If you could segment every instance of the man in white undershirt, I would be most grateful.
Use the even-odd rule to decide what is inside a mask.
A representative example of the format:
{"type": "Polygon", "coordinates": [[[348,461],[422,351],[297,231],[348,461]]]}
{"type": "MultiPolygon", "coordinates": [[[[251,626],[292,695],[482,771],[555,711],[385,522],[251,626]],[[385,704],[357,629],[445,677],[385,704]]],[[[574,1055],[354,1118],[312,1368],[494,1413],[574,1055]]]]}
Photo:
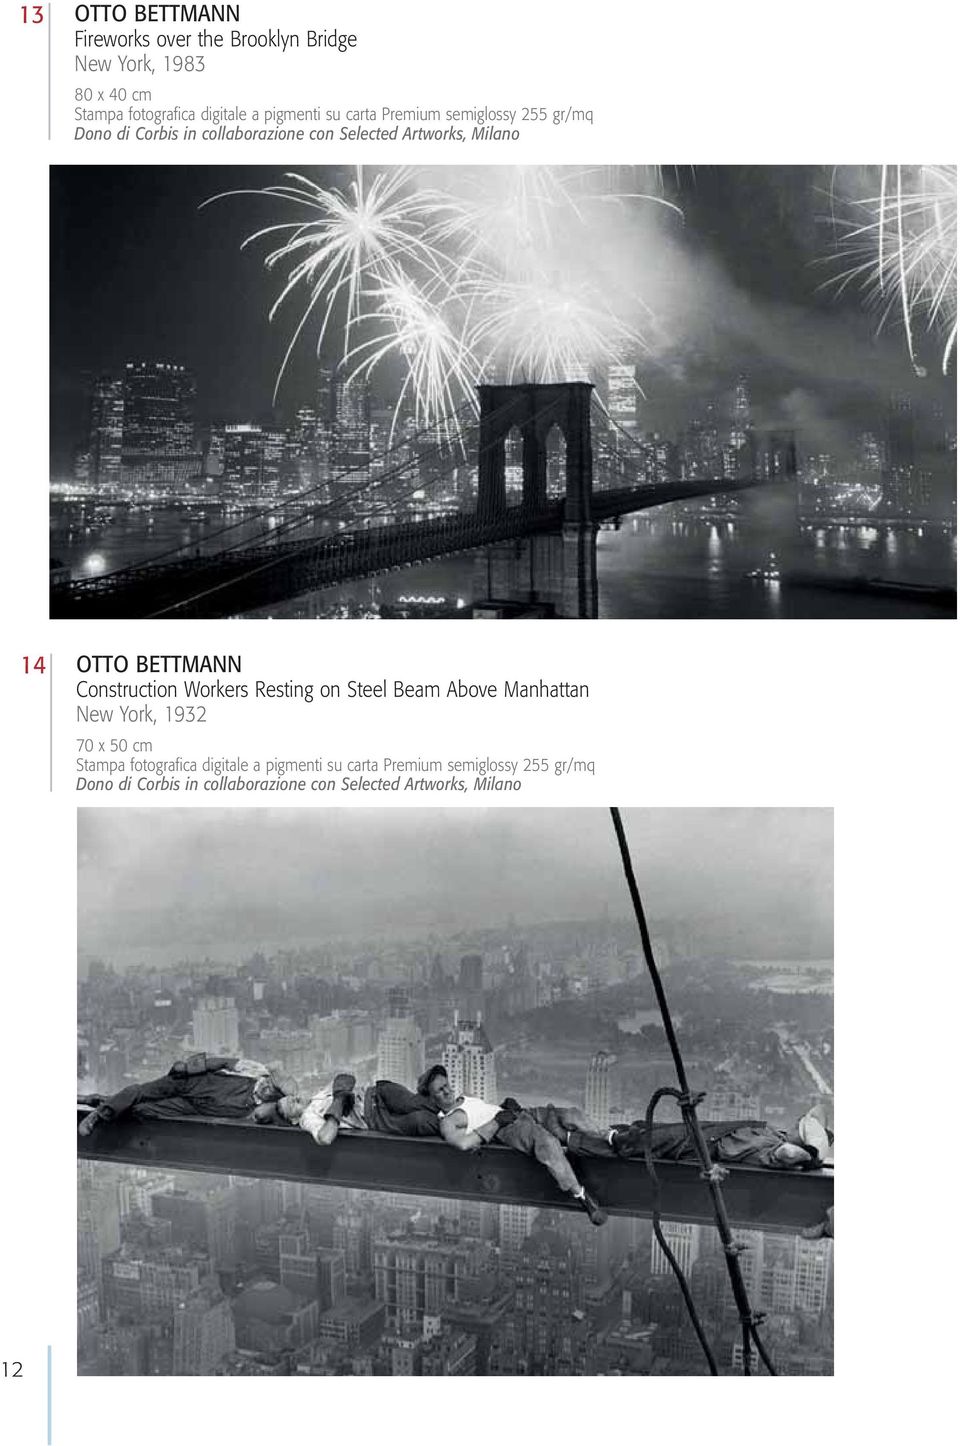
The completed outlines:
{"type": "Polygon", "coordinates": [[[565,1131],[581,1130],[591,1124],[579,1111],[564,1111],[551,1106],[524,1109],[515,1101],[505,1101],[502,1107],[471,1096],[456,1095],[442,1065],[429,1070],[421,1082],[421,1091],[440,1108],[440,1134],[447,1143],[460,1150],[470,1151],[494,1140],[535,1158],[548,1169],[561,1190],[573,1197],[595,1225],[603,1225],[608,1218],[598,1201],[588,1193],[575,1174],[558,1136],[565,1131]],[[568,1124],[564,1119],[565,1113],[571,1116],[568,1124]]]}

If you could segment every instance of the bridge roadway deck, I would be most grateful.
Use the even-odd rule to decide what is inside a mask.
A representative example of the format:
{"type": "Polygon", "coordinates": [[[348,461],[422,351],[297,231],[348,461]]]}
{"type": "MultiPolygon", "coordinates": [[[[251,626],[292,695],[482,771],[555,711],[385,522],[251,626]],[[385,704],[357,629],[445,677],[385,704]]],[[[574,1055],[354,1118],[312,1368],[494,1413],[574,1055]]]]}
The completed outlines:
{"type": "MultiPolygon", "coordinates": [[[[565,503],[562,499],[534,511],[521,506],[510,508],[498,519],[486,522],[473,513],[390,525],[306,540],[278,541],[222,553],[143,565],[111,576],[74,581],[51,591],[51,617],[132,618],[142,617],[203,618],[234,616],[278,604],[302,594],[497,543],[561,530],[565,521],[565,503]]],[[[682,482],[593,491],[590,521],[600,522],[680,500],[757,487],[753,479],[741,481],[682,482]]]]}
{"type": "MultiPolygon", "coordinates": [[[[491,1144],[476,1152],[457,1152],[439,1140],[400,1138],[371,1132],[341,1135],[331,1147],[318,1147],[309,1136],[296,1128],[204,1120],[137,1120],[131,1118],[100,1127],[88,1137],[78,1137],[79,1158],[128,1165],[287,1180],[310,1184],[576,1210],[540,1164],[506,1147],[491,1144]]],[[[742,1227],[793,1231],[820,1221],[833,1200],[833,1171],[778,1172],[748,1167],[732,1167],[723,1185],[731,1221],[742,1227]]],[[[651,1185],[643,1161],[578,1157],[574,1162],[582,1180],[612,1214],[650,1215],[651,1185]]],[[[695,1164],[658,1164],[664,1218],[693,1223],[713,1223],[709,1194],[695,1164]]],[[[87,1112],[78,1108],[78,1121],[87,1112]]]]}

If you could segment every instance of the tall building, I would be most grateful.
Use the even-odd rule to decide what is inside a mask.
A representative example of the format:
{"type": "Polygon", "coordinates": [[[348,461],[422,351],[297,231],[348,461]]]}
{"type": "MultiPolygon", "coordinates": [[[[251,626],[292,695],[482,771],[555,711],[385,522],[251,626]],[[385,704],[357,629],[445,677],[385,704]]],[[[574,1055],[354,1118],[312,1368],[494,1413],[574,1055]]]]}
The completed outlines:
{"type": "Polygon", "coordinates": [[[609,364],[607,371],[607,408],[610,419],[620,430],[635,438],[639,430],[641,393],[636,364],[623,362],[609,364]]]}
{"type": "Polygon", "coordinates": [[[795,1309],[822,1315],[827,1306],[832,1264],[833,1241],[829,1239],[808,1240],[801,1238],[797,1239],[795,1309]]]}
{"type": "Polygon", "coordinates": [[[583,1375],[589,1331],[584,1308],[582,1253],[575,1239],[538,1224],[523,1246],[512,1275],[513,1301],[491,1343],[490,1375],[583,1375]]]}
{"type": "Polygon", "coordinates": [[[422,1334],[424,1315],[442,1315],[445,1307],[461,1303],[487,1271],[493,1271],[492,1247],[476,1240],[446,1240],[410,1234],[376,1237],[373,1244],[375,1298],[386,1306],[387,1327],[409,1338],[422,1334]]]}
{"type": "MultiPolygon", "coordinates": [[[[686,1274],[699,1257],[701,1226],[671,1221],[664,1221],[662,1226],[665,1239],[680,1267],[686,1274]]],[[[657,1240],[654,1236],[651,1242],[651,1255],[650,1268],[652,1276],[660,1276],[671,1273],[671,1267],[657,1240]]]]}
{"type": "Polygon", "coordinates": [[[441,1060],[455,1093],[477,1097],[491,1103],[498,1103],[495,1056],[491,1043],[480,1020],[462,1019],[455,1015],[454,1038],[444,1046],[441,1060]]]}
{"type": "Polygon", "coordinates": [[[588,1067],[585,1088],[585,1113],[592,1120],[605,1129],[610,1125],[610,1073],[617,1056],[601,1050],[593,1056],[588,1067]]]}
{"type": "Polygon", "coordinates": [[[91,397],[88,460],[88,481],[99,490],[108,491],[119,488],[122,479],[121,464],[124,424],[124,382],[104,375],[94,383],[91,397]]]}
{"type": "Polygon", "coordinates": [[[507,1204],[501,1204],[498,1208],[498,1239],[501,1255],[501,1266],[510,1267],[519,1256],[525,1241],[531,1233],[540,1211],[535,1207],[507,1204]]]}
{"type": "Polygon", "coordinates": [[[116,1184],[109,1180],[102,1181],[93,1176],[80,1175],[78,1191],[78,1267],[91,1279],[99,1282],[102,1261],[120,1248],[121,1238],[119,1201],[116,1184]]]}
{"type": "Polygon", "coordinates": [[[423,1036],[410,1011],[409,1000],[404,990],[392,989],[388,997],[388,1017],[380,1033],[377,1051],[377,1073],[380,1078],[391,1079],[413,1090],[424,1066],[423,1036]]]}
{"type": "Polygon", "coordinates": [[[174,1245],[181,1245],[207,1255],[215,1269],[229,1269],[236,1261],[236,1235],[238,1215],[238,1200],[232,1187],[225,1185],[219,1189],[208,1191],[160,1190],[150,1197],[150,1212],[152,1219],[169,1221],[171,1229],[170,1239],[174,1245]]]}
{"type": "Polygon", "coordinates": [[[293,424],[288,431],[284,441],[282,483],[286,494],[309,493],[314,502],[323,503],[329,501],[328,490],[330,472],[331,426],[313,407],[303,407],[298,410],[293,424]]]}
{"type": "Polygon", "coordinates": [[[224,461],[223,480],[225,489],[232,499],[254,502],[271,501],[279,498],[285,439],[281,431],[251,423],[226,425],[224,432],[224,461]]]}
{"type": "Polygon", "coordinates": [[[341,491],[353,488],[369,473],[371,457],[370,430],[370,397],[368,385],[362,377],[347,378],[339,377],[334,385],[334,400],[335,408],[332,449],[332,469],[335,477],[346,472],[352,475],[343,478],[341,491]]]}
{"type": "Polygon", "coordinates": [[[482,954],[468,954],[460,959],[457,993],[457,1000],[460,1008],[464,1015],[475,1019],[484,1016],[484,967],[482,954]]]}
{"type": "Polygon", "coordinates": [[[733,478],[753,477],[756,473],[757,457],[756,437],[753,429],[751,403],[747,377],[740,373],[735,387],[731,425],[729,436],[729,446],[725,450],[724,475],[733,478]]]}
{"type": "Polygon", "coordinates": [[[214,1374],[235,1349],[235,1331],[229,1303],[215,1286],[205,1283],[176,1307],[173,1318],[173,1375],[201,1376],[214,1374]]]}
{"type": "Polygon", "coordinates": [[[372,1228],[367,1210],[354,1203],[346,1206],[337,1214],[333,1228],[333,1247],[343,1253],[347,1276],[354,1277],[368,1274],[372,1267],[372,1228]]]}
{"type": "Polygon", "coordinates": [[[192,1032],[194,1049],[229,1056],[239,1054],[239,1023],[235,1000],[230,997],[214,997],[202,998],[193,1011],[192,1032]]]}
{"type": "Polygon", "coordinates": [[[346,1265],[344,1253],[341,1249],[320,1247],[316,1251],[316,1268],[317,1294],[322,1312],[342,1303],[346,1296],[346,1265]]]}
{"type": "Polygon", "coordinates": [[[170,487],[199,476],[202,462],[194,437],[195,377],[187,368],[170,362],[127,362],[123,382],[123,423],[122,466],[124,484],[140,487],[170,487]]]}
{"type": "Polygon", "coordinates": [[[772,1313],[785,1314],[792,1312],[796,1304],[797,1258],[798,1236],[768,1232],[763,1236],[763,1254],[758,1303],[761,1309],[772,1313]]]}
{"type": "Polygon", "coordinates": [[[887,413],[887,454],[890,466],[895,470],[908,470],[916,464],[916,450],[915,421],[913,405],[908,398],[900,396],[892,396],[889,401],[887,413]]]}

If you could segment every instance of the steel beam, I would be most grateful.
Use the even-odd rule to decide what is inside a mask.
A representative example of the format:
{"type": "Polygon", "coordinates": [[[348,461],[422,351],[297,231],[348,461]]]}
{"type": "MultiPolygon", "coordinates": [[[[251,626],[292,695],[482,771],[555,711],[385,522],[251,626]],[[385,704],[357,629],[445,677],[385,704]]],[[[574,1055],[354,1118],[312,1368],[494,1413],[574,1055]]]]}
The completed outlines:
{"type": "MultiPolygon", "coordinates": [[[[564,1209],[576,1209],[539,1163],[504,1146],[489,1145],[476,1152],[458,1152],[439,1140],[402,1138],[374,1133],[342,1134],[332,1146],[319,1148],[305,1132],[287,1127],[204,1120],[138,1120],[131,1118],[100,1126],[89,1137],[78,1137],[78,1157],[117,1164],[287,1180],[309,1184],[564,1209]]],[[[742,1227],[793,1230],[817,1223],[834,1200],[832,1171],[793,1173],[733,1166],[723,1186],[731,1221],[742,1227]]],[[[612,1214],[650,1216],[651,1184],[642,1161],[579,1157],[573,1161],[582,1180],[612,1214]]],[[[695,1164],[658,1164],[664,1218],[694,1223],[712,1223],[709,1195],[695,1164]]]]}

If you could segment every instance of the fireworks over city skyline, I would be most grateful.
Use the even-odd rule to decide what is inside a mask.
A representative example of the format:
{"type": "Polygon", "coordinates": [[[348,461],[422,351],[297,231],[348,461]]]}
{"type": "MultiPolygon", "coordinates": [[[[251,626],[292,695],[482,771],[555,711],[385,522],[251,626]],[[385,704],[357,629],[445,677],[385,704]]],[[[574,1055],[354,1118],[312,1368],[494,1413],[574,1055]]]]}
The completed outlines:
{"type": "Polygon", "coordinates": [[[295,347],[310,340],[319,359],[332,334],[342,336],[340,365],[351,380],[361,374],[369,378],[388,357],[399,359],[404,371],[398,404],[411,400],[418,426],[434,426],[464,403],[474,408],[474,386],[501,374],[508,381],[548,382],[583,378],[622,353],[636,355],[645,349],[643,334],[624,314],[644,308],[640,296],[599,271],[596,254],[585,254],[584,241],[602,206],[607,230],[611,209],[650,205],[682,223],[681,207],[652,190],[621,192],[601,167],[579,172],[548,166],[488,168],[446,185],[434,185],[429,174],[405,167],[373,173],[360,165],[347,187],[326,187],[296,172],[260,189],[222,192],[202,204],[243,196],[270,197],[295,215],[257,229],[241,241],[242,250],[268,239],[281,241],[262,258],[268,272],[290,268],[268,315],[271,322],[295,318],[273,391],[276,402],[295,347]]]}
{"type": "MultiPolygon", "coordinates": [[[[684,226],[683,188],[697,189],[696,171],[674,168],[675,201],[665,193],[664,167],[492,167],[437,173],[405,167],[373,172],[359,165],[349,185],[331,188],[296,172],[262,188],[220,192],[202,205],[239,196],[270,197],[296,214],[248,233],[240,249],[279,239],[262,260],[267,272],[290,268],[268,315],[272,323],[295,317],[274,385],[275,404],[296,347],[310,343],[319,359],[329,339],[341,338],[339,365],[349,377],[371,379],[388,359],[400,363],[403,376],[396,410],[409,401],[419,427],[443,426],[459,406],[474,407],[474,386],[484,380],[545,382],[591,378],[599,369],[626,356],[635,359],[650,351],[642,322],[658,323],[634,276],[625,279],[617,240],[629,247],[667,248],[673,230],[684,226]],[[641,237],[617,237],[618,221],[635,217],[639,208],[653,214],[641,237]],[[605,246],[586,245],[603,231],[605,246]]],[[[848,263],[832,287],[837,297],[853,286],[878,318],[878,331],[899,322],[916,377],[928,374],[919,359],[919,336],[924,330],[942,338],[941,370],[946,374],[956,345],[956,170],[953,166],[838,168],[876,174],[878,193],[850,200],[850,217],[835,218],[828,260],[848,263]]]]}
{"type": "Polygon", "coordinates": [[[757,427],[798,429],[814,450],[834,451],[869,427],[894,392],[951,415],[956,316],[955,169],[887,166],[793,167],[547,166],[380,168],[316,167],[295,174],[261,166],[128,168],[118,186],[116,168],[60,168],[52,174],[52,439],[55,474],[67,469],[88,424],[91,379],[120,372],[131,358],[167,359],[196,371],[198,428],[226,421],[289,417],[317,402],[318,369],[369,384],[379,401],[450,440],[448,416],[473,416],[477,381],[587,379],[603,401],[609,365],[623,361],[633,368],[644,430],[672,434],[745,371],[750,377],[757,427]]]}

